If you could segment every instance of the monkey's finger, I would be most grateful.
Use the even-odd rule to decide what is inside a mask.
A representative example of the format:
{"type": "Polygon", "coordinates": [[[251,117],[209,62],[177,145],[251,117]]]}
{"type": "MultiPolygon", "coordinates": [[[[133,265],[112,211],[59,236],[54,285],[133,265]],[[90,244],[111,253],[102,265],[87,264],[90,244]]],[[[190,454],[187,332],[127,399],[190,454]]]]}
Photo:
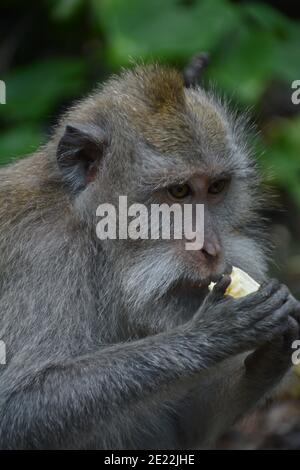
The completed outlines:
{"type": "Polygon", "coordinates": [[[257,293],[258,293],[258,298],[262,301],[267,299],[274,293],[280,289],[281,285],[280,281],[277,279],[271,279],[266,282],[267,283],[262,284],[257,293]]]}
{"type": "Polygon", "coordinates": [[[286,316],[292,312],[294,304],[292,299],[289,299],[286,286],[282,285],[280,289],[268,299],[256,306],[252,311],[252,315],[249,316],[250,324],[254,324],[260,321],[270,321],[270,317],[274,321],[279,316],[284,315],[284,311],[286,316]]]}
{"type": "Polygon", "coordinates": [[[294,304],[293,306],[293,302],[291,299],[287,299],[285,303],[279,307],[276,311],[271,314],[273,323],[279,322],[282,320],[288,320],[290,315],[293,310],[294,304]]]}
{"type": "Polygon", "coordinates": [[[300,332],[300,327],[297,321],[291,316],[289,316],[288,321],[288,325],[287,329],[284,333],[283,337],[285,345],[290,348],[293,342],[299,338],[300,332]]]}
{"type": "Polygon", "coordinates": [[[225,270],[224,269],[224,274],[226,274],[230,275],[232,272],[233,268],[232,264],[228,263],[226,263],[225,270]]]}
{"type": "Polygon", "coordinates": [[[300,302],[294,297],[290,294],[290,296],[289,296],[292,300],[294,305],[293,310],[291,313],[291,315],[295,320],[296,321],[300,324],[300,302]]]}
{"type": "Polygon", "coordinates": [[[288,368],[292,366],[292,345],[294,341],[298,339],[299,335],[299,327],[297,322],[293,318],[289,316],[287,320],[286,326],[281,337],[274,338],[273,344],[274,344],[273,350],[273,354],[270,359],[273,359],[273,367],[277,369],[277,373],[281,371],[283,372],[288,368]],[[274,352],[276,355],[275,357],[274,352]]]}
{"type": "Polygon", "coordinates": [[[290,304],[292,307],[293,303],[292,299],[290,299],[290,295],[289,290],[286,285],[280,285],[279,289],[274,291],[269,298],[265,299],[262,304],[268,309],[271,310],[276,310],[288,300],[290,300],[290,304]]]}
{"type": "Polygon", "coordinates": [[[231,282],[231,277],[225,273],[215,285],[213,289],[210,293],[209,296],[210,300],[214,301],[218,301],[224,297],[225,293],[231,282]]]}
{"type": "Polygon", "coordinates": [[[292,364],[291,355],[291,346],[294,340],[298,339],[299,331],[299,327],[297,322],[292,317],[288,317],[286,321],[286,325],[283,330],[278,336],[275,332],[273,339],[271,341],[267,341],[261,346],[248,356],[246,358],[244,362],[247,375],[259,374],[266,378],[270,375],[270,373],[278,375],[285,372],[292,364]]]}
{"type": "Polygon", "coordinates": [[[276,279],[272,279],[262,285],[258,291],[251,293],[244,297],[237,299],[237,305],[240,304],[240,309],[244,306],[248,309],[250,304],[252,307],[260,305],[264,302],[269,301],[270,297],[277,291],[279,290],[281,286],[280,282],[276,279]]]}

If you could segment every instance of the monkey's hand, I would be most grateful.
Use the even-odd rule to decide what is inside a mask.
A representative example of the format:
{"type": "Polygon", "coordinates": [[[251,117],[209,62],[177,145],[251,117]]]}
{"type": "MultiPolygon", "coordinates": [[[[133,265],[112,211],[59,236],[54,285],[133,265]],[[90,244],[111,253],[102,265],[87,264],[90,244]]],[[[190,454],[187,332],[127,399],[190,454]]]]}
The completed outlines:
{"type": "MultiPolygon", "coordinates": [[[[292,365],[292,354],[293,352],[292,345],[295,340],[299,339],[300,329],[299,324],[296,319],[290,316],[288,320],[286,328],[281,335],[277,336],[271,341],[263,345],[248,356],[245,361],[245,378],[248,382],[248,386],[256,386],[263,383],[270,387],[276,385],[287,371],[292,365]]],[[[300,304],[298,302],[298,309],[300,304]]]]}
{"type": "Polygon", "coordinates": [[[214,353],[229,359],[212,369],[212,374],[207,373],[199,378],[199,382],[194,391],[194,396],[189,414],[185,411],[186,427],[189,439],[195,439],[195,446],[208,445],[215,440],[235,422],[267,396],[271,394],[292,365],[292,342],[299,337],[299,324],[297,320],[300,310],[300,304],[289,293],[287,288],[274,281],[262,286],[257,292],[236,300],[229,297],[223,297],[231,278],[224,277],[215,287],[214,291],[208,295],[203,305],[194,318],[194,322],[201,323],[201,328],[211,332],[210,336],[211,342],[215,343],[214,353]],[[208,443],[203,438],[202,429],[196,426],[200,422],[207,422],[208,443]],[[245,363],[241,365],[241,358],[233,354],[244,352],[251,349],[256,350],[247,356],[245,363]],[[198,410],[198,420],[193,419],[198,410]],[[196,423],[192,428],[190,423],[196,423]],[[209,398],[206,394],[209,389],[209,398]],[[206,406],[202,407],[203,401],[206,406]]]}
{"type": "Polygon", "coordinates": [[[287,321],[286,326],[281,335],[277,336],[247,356],[243,373],[240,382],[233,392],[233,397],[236,402],[240,404],[240,410],[238,407],[236,418],[243,415],[245,410],[249,410],[259,402],[272,394],[292,365],[292,343],[299,338],[299,324],[293,317],[289,316],[287,321]]]}
{"type": "Polygon", "coordinates": [[[271,341],[276,337],[281,336],[286,329],[289,321],[289,316],[294,314],[296,308],[295,299],[291,296],[287,287],[281,284],[276,280],[269,281],[261,286],[258,291],[241,298],[235,299],[229,296],[223,296],[230,283],[230,276],[225,275],[220,280],[206,298],[193,320],[212,335],[217,340],[216,347],[225,348],[228,355],[233,355],[256,349],[266,343],[271,341]]]}

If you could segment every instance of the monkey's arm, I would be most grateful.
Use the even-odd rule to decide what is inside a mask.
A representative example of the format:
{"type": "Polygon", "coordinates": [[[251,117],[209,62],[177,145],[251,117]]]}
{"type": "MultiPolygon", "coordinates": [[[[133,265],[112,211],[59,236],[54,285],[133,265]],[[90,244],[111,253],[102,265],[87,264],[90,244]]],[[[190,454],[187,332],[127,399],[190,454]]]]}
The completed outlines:
{"type": "MultiPolygon", "coordinates": [[[[293,306],[287,300],[288,290],[276,282],[271,282],[253,295],[240,301],[223,297],[230,282],[230,278],[225,276],[215,287],[194,317],[189,321],[173,330],[142,339],[101,349],[97,352],[76,358],[56,357],[42,360],[44,354],[40,343],[30,357],[25,351],[15,355],[1,376],[0,387],[0,448],[70,448],[87,447],[94,438],[100,425],[103,430],[99,446],[105,448],[125,447],[127,437],[134,427],[133,423],[137,420],[137,409],[147,410],[153,402],[158,408],[162,401],[178,400],[178,396],[191,389],[191,383],[197,379],[200,373],[213,367],[225,359],[243,352],[255,349],[280,332],[293,306]],[[242,323],[237,313],[237,308],[241,311],[242,323]],[[248,316],[243,315],[243,309],[248,309],[248,316]]],[[[155,446],[164,446],[165,433],[163,429],[156,436],[155,446]]],[[[139,438],[131,440],[131,447],[140,447],[139,438]]],[[[143,422],[142,427],[151,426],[151,423],[143,422]]],[[[172,446],[177,447],[179,442],[173,441],[172,446]]],[[[156,407],[150,409],[155,415],[156,407]]],[[[55,342],[52,349],[55,353],[55,342]]]]}
{"type": "Polygon", "coordinates": [[[98,444],[104,447],[121,446],[119,434],[126,434],[126,425],[122,430],[122,416],[127,413],[130,422],[130,409],[152,400],[158,403],[165,398],[169,399],[182,388],[188,389],[187,383],[201,370],[211,366],[224,358],[229,353],[224,349],[217,350],[205,331],[197,333],[186,327],[176,330],[134,342],[109,347],[96,353],[72,360],[50,361],[42,366],[37,363],[30,364],[30,358],[24,360],[24,355],[14,359],[14,363],[7,367],[1,378],[0,389],[0,448],[72,448],[90,441],[100,425],[103,429],[103,441],[98,444]],[[105,433],[111,422],[117,423],[111,442],[105,433]]]}

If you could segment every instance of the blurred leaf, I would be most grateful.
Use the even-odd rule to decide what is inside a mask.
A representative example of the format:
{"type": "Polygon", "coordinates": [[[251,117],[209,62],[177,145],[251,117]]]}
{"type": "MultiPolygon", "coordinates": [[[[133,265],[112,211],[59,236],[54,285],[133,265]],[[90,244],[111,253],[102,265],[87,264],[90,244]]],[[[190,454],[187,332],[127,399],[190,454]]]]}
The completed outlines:
{"type": "Polygon", "coordinates": [[[256,104],[269,83],[273,79],[277,79],[289,81],[293,81],[300,76],[300,67],[299,56],[300,44],[299,40],[300,36],[298,29],[294,29],[292,24],[288,38],[278,38],[270,31],[263,29],[254,30],[248,26],[241,25],[239,32],[229,46],[225,50],[221,49],[215,62],[210,68],[210,75],[216,78],[218,84],[228,92],[237,94],[238,99],[244,103],[250,105],[256,104]]]}
{"type": "Polygon", "coordinates": [[[273,63],[272,70],[275,77],[288,80],[295,80],[300,74],[299,49],[300,51],[300,29],[299,22],[296,22],[291,19],[286,17],[273,7],[264,3],[252,2],[254,3],[245,3],[242,7],[244,13],[250,18],[256,21],[257,25],[262,29],[271,33],[277,50],[277,56],[273,63]]]}
{"type": "Polygon", "coordinates": [[[38,126],[30,125],[23,125],[25,126],[16,127],[9,131],[1,132],[0,141],[0,164],[4,164],[11,161],[18,156],[22,156],[35,151],[38,146],[42,143],[43,138],[43,134],[41,130],[38,126]]]}
{"type": "Polygon", "coordinates": [[[288,81],[294,81],[300,77],[300,62],[299,58],[300,44],[300,27],[299,23],[290,23],[288,37],[281,41],[280,45],[280,49],[278,52],[278,58],[276,66],[274,72],[277,76],[282,78],[288,81]]]}
{"type": "Polygon", "coordinates": [[[186,5],[178,0],[153,0],[144,2],[139,0],[105,0],[99,1],[93,0],[93,5],[102,28],[107,34],[109,58],[114,64],[126,64],[132,58],[154,59],[158,58],[166,60],[183,59],[197,52],[215,47],[225,34],[237,26],[238,22],[237,10],[228,0],[196,0],[191,4],[186,5]]]}
{"type": "Polygon", "coordinates": [[[275,182],[287,190],[300,207],[300,117],[297,118],[291,120],[285,119],[279,120],[273,123],[272,127],[268,131],[267,137],[268,139],[266,153],[262,160],[263,165],[271,169],[273,176],[275,182]]]}
{"type": "Polygon", "coordinates": [[[236,93],[241,101],[248,104],[253,104],[257,101],[264,90],[267,82],[271,78],[274,67],[278,59],[278,43],[268,31],[264,30],[259,30],[254,33],[249,27],[241,26],[239,31],[232,40],[226,51],[222,51],[219,55],[219,60],[215,62],[210,69],[211,76],[216,77],[219,86],[223,87],[229,93],[236,93]]]}
{"type": "Polygon", "coordinates": [[[69,99],[75,96],[81,92],[85,82],[85,67],[84,63],[81,59],[61,58],[43,60],[15,70],[6,77],[4,79],[6,83],[7,97],[7,103],[3,112],[4,119],[23,122],[34,121],[47,117],[63,99],[69,99]]]}
{"type": "Polygon", "coordinates": [[[252,2],[240,5],[241,19],[238,31],[224,44],[220,44],[219,49],[212,65],[209,70],[210,76],[215,77],[218,84],[227,92],[236,94],[238,99],[247,104],[253,105],[257,103],[268,84],[273,79],[291,81],[296,79],[300,74],[299,52],[300,48],[300,35],[299,24],[292,21],[270,6],[262,3],[252,2]]]}
{"type": "Polygon", "coordinates": [[[50,4],[53,4],[52,15],[54,19],[63,20],[68,20],[80,10],[84,3],[84,0],[50,0],[50,4]]]}
{"type": "Polygon", "coordinates": [[[245,15],[249,18],[253,20],[261,27],[266,30],[272,31],[281,34],[288,34],[290,25],[290,20],[284,16],[277,10],[270,5],[260,2],[246,2],[241,5],[241,9],[245,15]]]}

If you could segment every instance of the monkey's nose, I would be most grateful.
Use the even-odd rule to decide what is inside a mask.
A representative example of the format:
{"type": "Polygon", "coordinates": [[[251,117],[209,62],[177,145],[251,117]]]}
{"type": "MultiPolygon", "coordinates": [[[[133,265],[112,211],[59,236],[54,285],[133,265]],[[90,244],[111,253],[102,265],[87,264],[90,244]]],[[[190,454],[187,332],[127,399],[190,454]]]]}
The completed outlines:
{"type": "Polygon", "coordinates": [[[203,252],[206,257],[210,257],[215,258],[219,256],[221,252],[221,247],[219,242],[215,239],[216,240],[205,240],[203,247],[201,251],[203,252]]]}

